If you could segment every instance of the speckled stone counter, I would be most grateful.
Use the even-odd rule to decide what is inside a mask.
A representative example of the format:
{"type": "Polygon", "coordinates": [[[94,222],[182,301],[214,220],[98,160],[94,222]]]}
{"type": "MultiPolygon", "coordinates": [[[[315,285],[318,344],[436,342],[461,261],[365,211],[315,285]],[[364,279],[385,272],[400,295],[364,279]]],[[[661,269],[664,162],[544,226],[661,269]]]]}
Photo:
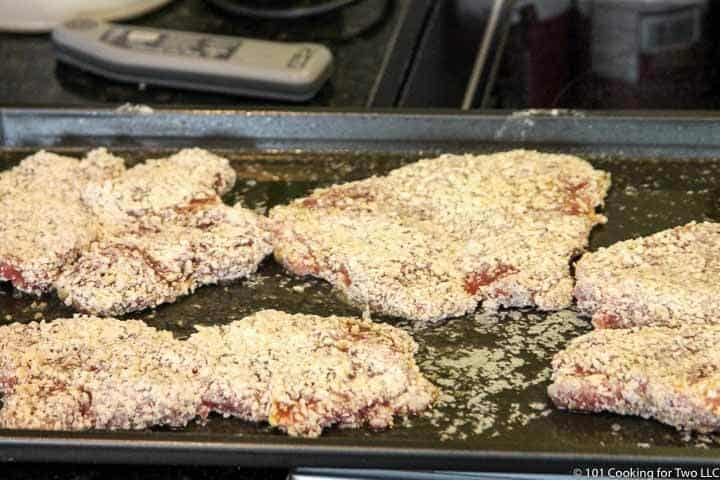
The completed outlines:
{"type": "MultiPolygon", "coordinates": [[[[335,56],[335,68],[332,77],[315,98],[301,105],[310,106],[361,107],[365,105],[382,66],[382,62],[394,30],[402,16],[402,7],[412,0],[365,0],[351,7],[314,18],[290,21],[264,21],[228,15],[201,0],[179,0],[160,10],[128,23],[156,27],[287,41],[311,41],[326,44],[335,56]]],[[[155,87],[142,88],[135,84],[125,84],[108,80],[56,62],[49,35],[28,35],[0,33],[0,62],[3,66],[0,76],[0,105],[16,107],[105,107],[126,103],[147,104],[153,106],[236,108],[268,106],[281,107],[283,103],[218,94],[194,92],[155,87]]]]}

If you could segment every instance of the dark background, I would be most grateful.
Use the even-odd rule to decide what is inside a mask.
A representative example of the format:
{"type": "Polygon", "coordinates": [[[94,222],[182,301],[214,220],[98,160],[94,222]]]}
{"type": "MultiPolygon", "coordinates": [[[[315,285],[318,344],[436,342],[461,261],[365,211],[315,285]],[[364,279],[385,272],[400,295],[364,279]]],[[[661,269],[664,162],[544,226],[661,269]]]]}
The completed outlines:
{"type": "MultiPolygon", "coordinates": [[[[286,41],[311,41],[326,44],[335,55],[335,72],[330,80],[312,101],[297,104],[153,87],[109,81],[55,61],[48,35],[0,34],[0,105],[16,107],[113,107],[128,103],[160,107],[237,109],[299,107],[356,109],[368,107],[459,108],[484,31],[492,0],[359,0],[349,7],[319,17],[297,20],[264,20],[230,15],[202,0],[178,0],[160,10],[127,23],[166,28],[286,41]]],[[[713,110],[720,108],[720,37],[716,33],[720,11],[720,2],[699,0],[687,7],[649,10],[636,1],[618,2],[621,17],[667,20],[667,31],[674,32],[673,15],[684,8],[701,8],[698,40],[688,47],[652,54],[634,51],[632,35],[619,42],[620,52],[637,58],[642,74],[638,82],[624,82],[598,75],[592,59],[592,45],[604,41],[593,37],[595,25],[606,10],[601,0],[567,0],[568,9],[557,17],[544,18],[538,1],[525,3],[511,17],[497,77],[485,108],[502,109],[549,108],[598,109],[656,109],[713,110]],[[579,8],[588,2],[595,7],[579,8]]],[[[275,0],[271,3],[296,2],[301,0],[275,0]]]]}
{"type": "MultiPolygon", "coordinates": [[[[335,70],[331,79],[315,98],[303,106],[342,107],[363,107],[368,101],[394,33],[412,0],[364,0],[350,7],[314,18],[288,21],[278,20],[260,20],[229,15],[201,0],[178,0],[153,13],[126,23],[165,28],[284,41],[310,41],[324,43],[332,50],[335,58],[335,70]]],[[[261,106],[281,107],[283,103],[218,94],[193,92],[148,86],[141,90],[137,84],[127,84],[106,80],[73,67],[56,63],[48,35],[40,34],[33,35],[2,33],[0,37],[0,105],[16,107],[104,107],[128,103],[180,107],[250,108],[261,106]]]]}

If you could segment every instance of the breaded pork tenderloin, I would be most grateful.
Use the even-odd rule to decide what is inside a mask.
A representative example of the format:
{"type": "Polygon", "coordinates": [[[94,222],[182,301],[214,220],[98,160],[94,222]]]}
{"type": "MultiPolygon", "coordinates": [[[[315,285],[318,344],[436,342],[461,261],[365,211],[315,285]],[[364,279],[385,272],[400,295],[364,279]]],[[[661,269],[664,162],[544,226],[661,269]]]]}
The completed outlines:
{"type": "Polygon", "coordinates": [[[201,149],[187,149],[167,158],[149,160],[130,169],[116,179],[90,185],[83,191],[82,198],[98,218],[102,228],[100,237],[79,255],[77,260],[66,268],[55,284],[59,295],[67,304],[84,313],[117,316],[174,301],[179,297],[192,293],[199,286],[243,278],[256,271],[262,259],[271,253],[270,235],[266,220],[239,205],[232,207],[223,204],[220,196],[231,189],[237,177],[228,160],[201,149]]]}
{"type": "Polygon", "coordinates": [[[54,286],[64,301],[82,312],[105,315],[121,315],[128,312],[156,306],[193,292],[198,286],[245,277],[256,270],[261,260],[271,252],[269,229],[266,220],[239,206],[231,207],[223,204],[220,196],[232,188],[237,177],[228,160],[201,149],[187,149],[167,158],[149,160],[126,171],[122,160],[101,149],[92,152],[82,161],[41,152],[25,160],[16,168],[0,176],[0,280],[11,280],[19,290],[42,294],[54,286]]]}
{"type": "Polygon", "coordinates": [[[717,347],[720,341],[720,325],[687,325],[679,328],[657,327],[640,327],[618,330],[608,329],[596,330],[571,341],[567,348],[553,357],[553,382],[548,390],[549,396],[559,408],[595,412],[607,411],[625,415],[636,415],[657,420],[680,429],[708,432],[720,430],[720,351],[717,347]]]}
{"type": "Polygon", "coordinates": [[[214,201],[218,196],[227,193],[235,184],[236,174],[227,159],[198,148],[192,148],[183,150],[167,158],[150,159],[133,167],[117,178],[88,185],[82,192],[82,199],[104,223],[112,226],[136,221],[138,218],[150,215],[162,216],[166,214],[173,215],[176,209],[186,207],[198,202],[214,201]]]}
{"type": "Polygon", "coordinates": [[[175,301],[178,297],[190,294],[200,286],[243,278],[255,272],[261,262],[272,250],[269,230],[264,219],[239,205],[232,207],[225,205],[217,198],[202,204],[197,203],[192,207],[166,212],[161,216],[148,215],[121,228],[106,228],[100,239],[94,242],[60,276],[56,282],[57,293],[64,302],[79,311],[108,316],[117,316],[175,301]]]}
{"type": "Polygon", "coordinates": [[[380,313],[421,321],[435,321],[473,311],[481,301],[487,308],[532,306],[544,310],[562,309],[571,303],[573,283],[569,265],[572,258],[585,250],[591,229],[606,219],[595,210],[602,205],[610,183],[609,175],[577,157],[518,150],[490,155],[445,155],[399,168],[388,175],[316,190],[313,194],[270,211],[275,257],[289,270],[299,275],[312,275],[327,280],[347,296],[351,302],[380,313]]]}
{"type": "Polygon", "coordinates": [[[209,358],[214,374],[213,381],[204,395],[204,403],[210,410],[256,422],[266,421],[293,436],[318,437],[324,428],[336,425],[345,428],[359,428],[366,424],[375,429],[392,427],[394,415],[406,415],[426,410],[438,392],[422,375],[413,357],[418,347],[406,332],[392,326],[346,317],[322,317],[311,315],[293,315],[268,309],[223,327],[202,327],[188,340],[209,358]]]}
{"type": "Polygon", "coordinates": [[[98,228],[96,220],[81,201],[81,191],[90,183],[114,178],[124,171],[123,160],[110,154],[103,148],[91,152],[82,160],[42,151],[24,159],[17,167],[0,174],[0,280],[10,281],[16,289],[27,293],[38,294],[47,292],[63,267],[69,262],[96,237],[98,228]]]}
{"type": "Polygon", "coordinates": [[[191,346],[175,340],[170,332],[160,332],[141,322],[78,316],[46,323],[14,324],[0,327],[0,391],[3,395],[3,406],[0,410],[0,428],[11,428],[55,430],[114,429],[141,429],[155,425],[184,426],[202,412],[201,394],[207,381],[205,362],[191,346]]]}
{"type": "Polygon", "coordinates": [[[692,324],[700,325],[719,324],[717,313],[720,309],[720,223],[693,223],[663,231],[647,237],[620,242],[582,257],[576,267],[576,284],[574,293],[581,313],[591,316],[594,325],[598,328],[625,328],[635,326],[676,326],[692,324]]]}
{"type": "Polygon", "coordinates": [[[393,425],[393,416],[412,414],[428,408],[438,391],[421,374],[413,358],[417,347],[408,334],[398,328],[350,318],[291,315],[276,311],[263,311],[225,326],[200,328],[188,341],[175,340],[169,332],[160,332],[138,321],[78,316],[49,323],[14,324],[0,327],[0,393],[4,404],[0,412],[0,428],[59,430],[109,429],[142,429],[154,425],[184,426],[195,418],[204,419],[211,411],[256,422],[267,422],[294,436],[316,437],[329,426],[385,428],[393,425]]]}

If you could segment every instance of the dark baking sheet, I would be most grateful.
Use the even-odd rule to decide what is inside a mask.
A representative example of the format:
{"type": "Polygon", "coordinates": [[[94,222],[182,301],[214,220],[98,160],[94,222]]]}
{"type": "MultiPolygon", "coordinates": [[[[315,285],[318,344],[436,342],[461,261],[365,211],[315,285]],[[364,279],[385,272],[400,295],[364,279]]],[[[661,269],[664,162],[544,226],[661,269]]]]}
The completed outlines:
{"type": "MultiPolygon", "coordinates": [[[[139,432],[83,432],[79,433],[0,431],[0,460],[272,465],[277,466],[334,466],[571,472],[586,465],[697,465],[717,463],[720,453],[714,436],[688,436],[652,421],[609,415],[587,415],[554,411],[545,397],[550,356],[570,338],[589,330],[588,323],[570,311],[542,315],[531,311],[507,311],[494,316],[481,312],[432,327],[414,327],[396,318],[375,318],[409,329],[422,348],[417,356],[422,369],[445,392],[441,403],[429,413],[400,423],[395,429],[380,432],[333,429],[317,440],[292,439],[262,426],[213,416],[207,425],[195,425],[179,430],[158,429],[139,432]]],[[[595,166],[612,172],[613,187],[607,201],[608,224],[593,232],[592,248],[696,220],[720,220],[720,160],[710,147],[679,158],[660,154],[692,148],[680,144],[625,147],[594,145],[577,134],[574,145],[558,146],[551,136],[521,145],[551,151],[581,150],[595,166]]],[[[420,140],[398,149],[401,138],[376,143],[364,150],[329,152],[328,142],[303,142],[278,135],[272,140],[285,146],[279,150],[247,149],[248,137],[238,130],[236,136],[197,138],[191,143],[210,147],[231,159],[239,175],[238,187],[227,197],[262,212],[320,186],[381,174],[437,149],[435,144],[420,140]]],[[[287,275],[272,260],[267,260],[253,279],[220,286],[206,287],[176,303],[134,316],[184,337],[195,324],[226,323],[263,308],[318,314],[359,314],[357,310],[344,304],[324,282],[287,275]]],[[[55,150],[80,155],[87,145],[109,143],[115,152],[134,159],[165,154],[162,144],[184,143],[158,137],[138,137],[132,142],[115,135],[90,136],[90,129],[103,125],[81,115],[64,127],[47,121],[45,125],[70,132],[55,150]],[[79,137],[83,123],[89,135],[79,137]]],[[[15,295],[5,286],[0,292],[0,323],[57,318],[71,313],[50,296],[38,300],[15,295]]],[[[30,120],[31,113],[10,112],[4,116],[5,148],[0,149],[0,166],[6,168],[54,137],[46,127],[44,137],[31,126],[23,131],[23,141],[7,132],[19,132],[17,120],[30,120]]],[[[514,142],[464,137],[457,131],[455,150],[486,152],[507,148],[514,142]]],[[[442,117],[409,115],[395,133],[436,123],[440,131],[442,117]]],[[[343,150],[372,129],[352,135],[353,123],[348,121],[336,149],[343,150]]],[[[280,129],[288,114],[261,114],[254,120],[280,129]]],[[[310,125],[343,119],[337,114],[321,114],[303,119],[310,125]]],[[[400,116],[374,119],[378,127],[400,116]]],[[[493,121],[479,116],[465,118],[467,122],[493,121]]],[[[205,125],[220,121],[206,116],[205,125]]],[[[643,130],[642,122],[635,119],[636,129],[643,130]]],[[[683,129],[692,138],[692,127],[683,129]]]]}

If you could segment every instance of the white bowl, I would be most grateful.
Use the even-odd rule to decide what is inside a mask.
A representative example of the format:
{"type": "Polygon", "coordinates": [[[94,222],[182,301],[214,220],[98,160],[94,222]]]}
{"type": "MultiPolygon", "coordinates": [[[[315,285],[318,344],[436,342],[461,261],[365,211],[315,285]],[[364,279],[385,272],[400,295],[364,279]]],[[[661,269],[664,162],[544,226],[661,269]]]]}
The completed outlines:
{"type": "Polygon", "coordinates": [[[31,0],[0,0],[0,30],[22,32],[44,32],[52,30],[57,24],[79,17],[93,18],[100,20],[118,20],[140,15],[170,2],[171,0],[31,0]]]}

